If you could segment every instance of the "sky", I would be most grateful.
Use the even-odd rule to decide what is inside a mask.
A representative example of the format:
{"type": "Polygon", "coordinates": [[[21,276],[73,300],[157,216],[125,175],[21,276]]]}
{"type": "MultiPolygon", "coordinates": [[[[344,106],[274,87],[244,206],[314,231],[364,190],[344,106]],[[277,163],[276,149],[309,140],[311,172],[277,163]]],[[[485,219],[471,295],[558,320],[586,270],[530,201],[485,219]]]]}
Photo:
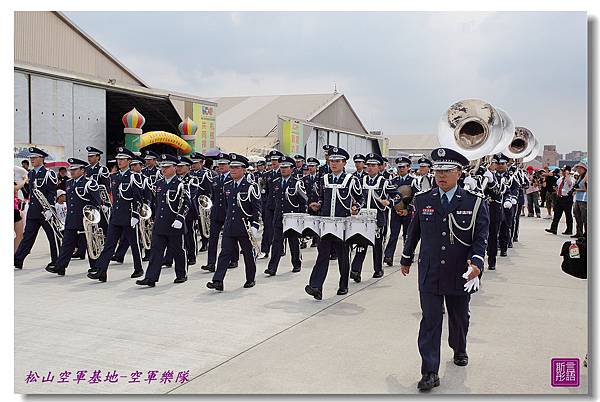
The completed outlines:
{"type": "Polygon", "coordinates": [[[451,104],[462,99],[479,98],[506,111],[517,125],[529,128],[543,144],[556,144],[560,153],[587,149],[587,18],[584,12],[501,12],[495,13],[433,12],[66,12],[67,16],[151,87],[187,93],[206,98],[231,96],[318,93],[331,93],[335,88],[345,94],[368,130],[382,130],[384,135],[417,134],[437,134],[438,120],[451,104]]]}

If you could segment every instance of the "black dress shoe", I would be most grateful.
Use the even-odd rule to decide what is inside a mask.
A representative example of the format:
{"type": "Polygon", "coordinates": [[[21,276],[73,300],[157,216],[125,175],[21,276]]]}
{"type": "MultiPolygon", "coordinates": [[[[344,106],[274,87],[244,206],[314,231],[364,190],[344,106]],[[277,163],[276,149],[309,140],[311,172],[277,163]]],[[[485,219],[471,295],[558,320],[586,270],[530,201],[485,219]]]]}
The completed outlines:
{"type": "Polygon", "coordinates": [[[23,262],[15,259],[14,262],[14,267],[18,269],[22,269],[23,267],[23,262]]]}
{"type": "Polygon", "coordinates": [[[361,277],[360,273],[353,271],[351,271],[350,274],[350,278],[354,280],[356,283],[360,283],[361,281],[361,277]]]}
{"type": "Polygon", "coordinates": [[[143,262],[148,262],[150,259],[150,257],[148,256],[144,256],[142,259],[143,262]]]}
{"type": "Polygon", "coordinates": [[[213,289],[219,291],[223,291],[224,289],[223,282],[216,281],[212,281],[207,283],[207,287],[210,289],[213,289]]]}
{"type": "Polygon", "coordinates": [[[123,259],[119,259],[115,257],[113,257],[112,256],[111,261],[121,263],[121,265],[124,261],[123,259]]]}
{"type": "Polygon", "coordinates": [[[187,281],[187,276],[180,278],[176,278],[174,281],[174,283],[178,284],[179,283],[183,283],[187,281]]]}
{"type": "Polygon", "coordinates": [[[96,268],[92,268],[94,267],[90,268],[89,268],[87,272],[89,273],[93,273],[99,270],[96,268]]]}
{"type": "Polygon", "coordinates": [[[293,273],[296,273],[301,271],[301,267],[294,267],[292,270],[293,273]]]}
{"type": "Polygon", "coordinates": [[[195,259],[193,260],[188,260],[187,263],[188,266],[192,266],[196,264],[196,260],[195,259]]]}
{"type": "Polygon", "coordinates": [[[65,276],[65,268],[55,268],[56,272],[59,276],[65,276]]]}
{"type": "Polygon", "coordinates": [[[466,366],[468,363],[468,355],[465,353],[455,353],[454,356],[453,360],[455,365],[460,366],[466,366]]]}
{"type": "Polygon", "coordinates": [[[272,271],[268,269],[267,269],[263,272],[266,274],[270,276],[275,276],[276,274],[276,272],[274,271],[272,271]]]}
{"type": "Polygon", "coordinates": [[[51,262],[47,264],[46,268],[53,268],[55,267],[55,263],[53,262],[51,262]]]}
{"type": "Polygon", "coordinates": [[[242,286],[245,288],[251,288],[255,286],[255,281],[246,281],[244,285],[242,286]]]}
{"type": "Polygon", "coordinates": [[[138,270],[140,271],[134,271],[131,276],[131,278],[136,278],[140,277],[144,275],[144,271],[142,270],[138,270]]]}
{"type": "Polygon", "coordinates": [[[82,260],[85,259],[85,255],[79,254],[73,254],[72,257],[72,259],[78,259],[82,260]]]}
{"type": "Polygon", "coordinates": [[[322,291],[319,289],[313,288],[309,285],[306,285],[305,290],[306,293],[312,296],[317,300],[322,300],[322,291]]]}
{"type": "Polygon", "coordinates": [[[488,269],[491,270],[495,270],[495,266],[488,266],[488,269]]]}
{"type": "Polygon", "coordinates": [[[422,378],[418,383],[417,388],[422,391],[432,390],[431,389],[440,385],[440,382],[439,377],[437,373],[429,373],[427,374],[422,376],[422,378]]]}
{"type": "Polygon", "coordinates": [[[514,240],[513,238],[513,243],[516,242],[518,242],[518,240],[516,237],[514,240]]]}
{"type": "Polygon", "coordinates": [[[545,231],[552,234],[557,235],[557,232],[555,230],[549,229],[545,229],[545,231]]]}
{"type": "Polygon", "coordinates": [[[509,248],[513,248],[513,244],[511,243],[509,243],[507,247],[509,248]]]}
{"type": "Polygon", "coordinates": [[[107,281],[107,277],[106,272],[102,273],[98,271],[93,272],[95,273],[88,273],[87,277],[91,279],[98,280],[101,282],[105,282],[107,281]]]}
{"type": "Polygon", "coordinates": [[[379,271],[375,271],[373,275],[373,278],[380,278],[384,276],[384,274],[383,270],[379,271]]]}
{"type": "Polygon", "coordinates": [[[566,232],[562,232],[562,235],[572,235],[572,231],[564,231],[566,232]]]}
{"type": "Polygon", "coordinates": [[[233,269],[238,267],[238,263],[236,260],[235,262],[231,262],[228,267],[228,269],[233,269]]]}
{"type": "Polygon", "coordinates": [[[208,249],[209,248],[205,245],[204,245],[197,251],[200,252],[206,252],[208,249]]]}
{"type": "Polygon", "coordinates": [[[507,256],[507,251],[505,250],[501,250],[500,255],[500,256],[505,257],[507,256]]]}
{"type": "Polygon", "coordinates": [[[161,267],[162,268],[172,268],[172,263],[163,263],[161,267]]]}
{"type": "Polygon", "coordinates": [[[56,274],[57,272],[56,268],[52,266],[48,266],[44,269],[48,272],[51,273],[56,274]]]}
{"type": "Polygon", "coordinates": [[[155,286],[155,282],[150,280],[147,278],[144,279],[136,281],[136,284],[142,286],[156,287],[155,286]]]}
{"type": "Polygon", "coordinates": [[[215,272],[215,265],[213,264],[209,264],[201,266],[201,269],[207,271],[211,272],[215,272]]]}
{"type": "Polygon", "coordinates": [[[348,289],[346,288],[339,288],[337,292],[337,295],[346,295],[348,293],[348,289]]]}
{"type": "Polygon", "coordinates": [[[386,257],[383,262],[387,265],[389,266],[393,266],[393,260],[392,258],[388,258],[386,257]]]}

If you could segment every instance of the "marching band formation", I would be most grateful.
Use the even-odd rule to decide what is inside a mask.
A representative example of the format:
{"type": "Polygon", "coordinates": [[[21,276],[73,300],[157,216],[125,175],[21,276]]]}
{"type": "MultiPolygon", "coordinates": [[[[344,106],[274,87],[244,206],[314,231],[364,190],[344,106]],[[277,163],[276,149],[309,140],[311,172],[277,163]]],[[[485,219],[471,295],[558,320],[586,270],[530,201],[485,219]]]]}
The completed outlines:
{"type": "Polygon", "coordinates": [[[410,157],[395,158],[396,169],[389,168],[387,159],[376,153],[353,155],[355,171],[345,166],[351,157],[345,149],[329,145],[323,146],[327,162],[322,166],[316,158],[289,157],[274,149],[251,170],[249,161],[244,155],[222,153],[214,160],[216,170],[205,168],[206,157],[197,151],[188,156],[158,155],[150,150],[139,156],[122,146],[116,150],[117,172],[111,174],[100,161],[102,151],[87,146],[88,162],[70,157],[66,221],[62,225],[53,208],[58,184],[55,172],[44,168],[45,151],[34,147],[29,148],[33,169],[27,174],[32,191],[23,240],[14,255],[14,267],[21,269],[41,226],[49,242],[51,260],[45,270],[64,277],[71,258],[89,256],[88,278],[106,283],[110,261],[122,262],[127,249],[131,249],[136,285],[154,287],[164,267],[175,265],[175,283],[185,283],[189,267],[195,265],[199,254],[207,250],[207,261],[200,269],[214,274],[206,287],[223,292],[227,270],[238,266],[241,251],[245,270],[245,289],[256,285],[256,259],[267,259],[266,277],[276,277],[281,258],[289,252],[294,274],[302,270],[302,248],[317,247],[317,256],[304,292],[320,301],[330,262],[335,259],[339,268],[338,296],[348,294],[349,280],[361,283],[366,255],[371,248],[374,279],[384,276],[384,265],[392,266],[401,235],[401,272],[407,276],[419,241],[418,278],[422,315],[418,345],[423,360],[419,388],[425,390],[439,385],[441,323],[445,304],[450,321],[449,338],[457,366],[467,365],[466,338],[469,322],[468,306],[471,294],[478,290],[487,252],[487,269],[496,270],[498,249],[502,258],[518,237],[521,199],[529,181],[521,163],[534,152],[530,146],[525,154],[514,150],[514,138],[523,139],[501,110],[469,100],[452,105],[443,119],[444,127],[451,127],[453,144],[446,143],[416,161],[419,168],[412,172],[410,157]],[[510,133],[511,142],[504,139],[481,149],[476,148],[497,131],[510,133]],[[493,119],[500,120],[498,129],[493,119]]]}

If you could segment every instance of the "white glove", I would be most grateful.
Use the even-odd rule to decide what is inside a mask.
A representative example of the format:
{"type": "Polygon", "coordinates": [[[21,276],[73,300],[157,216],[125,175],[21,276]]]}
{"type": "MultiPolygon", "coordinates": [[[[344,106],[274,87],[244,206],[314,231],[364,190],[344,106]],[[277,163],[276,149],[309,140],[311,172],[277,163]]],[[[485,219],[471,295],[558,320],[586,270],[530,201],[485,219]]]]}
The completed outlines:
{"type": "Polygon", "coordinates": [[[175,220],[171,226],[172,227],[176,229],[177,229],[177,230],[182,228],[183,224],[180,220],[175,220]]]}
{"type": "Polygon", "coordinates": [[[108,212],[110,208],[106,205],[102,205],[101,208],[104,213],[107,213],[108,212]]]}
{"type": "Polygon", "coordinates": [[[132,217],[130,223],[132,228],[135,227],[135,226],[139,221],[140,220],[134,217],[132,217]]]}
{"type": "Polygon", "coordinates": [[[492,172],[486,169],[485,174],[484,172],[483,177],[487,177],[488,179],[488,183],[493,183],[494,181],[492,172]]]}
{"type": "Polygon", "coordinates": [[[503,206],[505,209],[509,209],[512,208],[512,204],[513,205],[511,201],[510,200],[506,200],[503,204],[503,206]]]}
{"type": "Polygon", "coordinates": [[[49,221],[51,218],[53,214],[52,215],[52,211],[48,210],[43,212],[43,215],[46,221],[49,221]]]}
{"type": "Polygon", "coordinates": [[[477,182],[473,177],[469,176],[464,179],[464,188],[468,190],[475,190],[477,187],[477,182]]]}
{"type": "MultiPolygon", "coordinates": [[[[473,290],[474,291],[479,289],[479,277],[477,276],[472,279],[466,282],[464,286],[464,290],[469,293],[473,290]]],[[[473,269],[471,265],[470,264],[467,270],[462,276],[464,279],[468,279],[468,276],[472,273],[473,269]]]]}
{"type": "Polygon", "coordinates": [[[516,205],[517,203],[517,199],[513,198],[512,197],[510,201],[512,205],[516,205]]]}
{"type": "Polygon", "coordinates": [[[258,235],[259,231],[256,227],[252,226],[251,227],[251,231],[254,237],[254,238],[258,238],[258,235]]]}

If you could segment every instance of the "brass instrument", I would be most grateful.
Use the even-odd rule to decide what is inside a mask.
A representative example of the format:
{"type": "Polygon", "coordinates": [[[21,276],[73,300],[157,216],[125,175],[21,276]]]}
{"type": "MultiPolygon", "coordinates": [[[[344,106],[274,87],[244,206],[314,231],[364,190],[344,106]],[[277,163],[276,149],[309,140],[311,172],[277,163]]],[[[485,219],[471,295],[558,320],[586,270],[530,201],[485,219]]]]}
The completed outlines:
{"type": "Polygon", "coordinates": [[[41,206],[44,211],[51,211],[52,215],[49,222],[58,240],[62,243],[63,235],[64,225],[59,218],[54,209],[40,190],[34,187],[32,191],[33,196],[37,199],[41,206]]]}
{"type": "Polygon", "coordinates": [[[413,191],[411,185],[403,185],[398,187],[398,191],[399,195],[395,198],[401,201],[394,205],[394,210],[397,212],[407,211],[411,201],[413,197],[413,191]]]}
{"type": "Polygon", "coordinates": [[[151,207],[147,204],[142,204],[139,212],[140,218],[139,224],[137,226],[139,236],[142,248],[148,251],[151,247],[151,242],[153,225],[152,212],[151,207]]]}
{"type": "Polygon", "coordinates": [[[83,232],[86,238],[88,256],[92,259],[97,259],[100,255],[104,246],[104,234],[102,228],[99,227],[99,223],[101,219],[100,212],[95,208],[87,204],[83,209],[83,225],[84,229],[83,232]]]}
{"type": "Polygon", "coordinates": [[[99,185],[99,190],[100,188],[99,194],[103,205],[107,206],[108,208],[105,213],[103,209],[102,212],[107,223],[108,221],[109,223],[112,205],[112,204],[110,200],[110,197],[106,188],[104,185],[99,185]]]}
{"type": "MultiPolygon", "coordinates": [[[[245,226],[248,236],[253,248],[253,255],[255,260],[261,252],[261,247],[260,240],[256,237],[255,237],[253,233],[251,224],[248,219],[242,217],[242,220],[245,226]]],[[[249,191],[248,197],[252,197],[252,194],[257,193],[257,198],[260,198],[260,194],[258,189],[258,184],[253,184],[249,191]]],[[[242,201],[239,192],[237,195],[237,201],[238,207],[243,211],[241,212],[249,216],[251,216],[245,212],[243,208],[241,203],[242,201]]]]}
{"type": "Polygon", "coordinates": [[[208,238],[210,234],[210,213],[213,205],[211,200],[208,196],[204,195],[200,195],[198,198],[198,207],[200,227],[199,228],[203,237],[208,238]]]}

